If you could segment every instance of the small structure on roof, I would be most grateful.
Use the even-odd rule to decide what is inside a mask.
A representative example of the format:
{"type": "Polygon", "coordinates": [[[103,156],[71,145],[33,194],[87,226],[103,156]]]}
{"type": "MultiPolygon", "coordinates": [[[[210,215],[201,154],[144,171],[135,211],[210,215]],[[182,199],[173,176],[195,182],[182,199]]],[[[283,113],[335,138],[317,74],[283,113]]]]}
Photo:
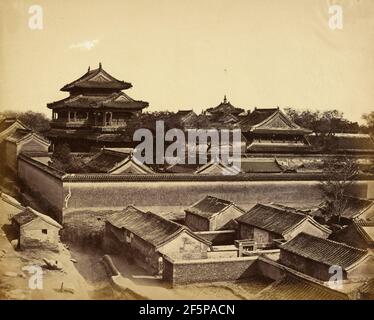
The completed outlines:
{"type": "Polygon", "coordinates": [[[232,202],[212,196],[206,196],[185,210],[186,215],[185,218],[185,224],[194,231],[211,231],[228,229],[232,228],[235,224],[234,220],[244,214],[246,212],[232,202]]]}
{"type": "Polygon", "coordinates": [[[326,227],[317,222],[311,217],[294,208],[273,204],[264,204],[258,203],[246,213],[235,220],[239,223],[239,239],[253,239],[255,242],[257,247],[269,247],[273,246],[275,240],[283,241],[292,239],[300,233],[303,232],[324,238],[327,238],[332,232],[326,227]]]}
{"type": "Polygon", "coordinates": [[[17,161],[18,155],[22,152],[47,152],[51,143],[39,134],[31,130],[25,129],[17,129],[10,135],[5,139],[5,146],[6,160],[7,166],[15,172],[17,171],[17,161]]]}
{"type": "Polygon", "coordinates": [[[324,281],[329,281],[334,274],[340,269],[342,273],[343,280],[361,280],[374,277],[374,257],[368,251],[330,240],[304,233],[300,233],[294,238],[280,246],[280,263],[288,267],[317,279],[324,281]]]}
{"type": "Polygon", "coordinates": [[[191,230],[186,227],[171,221],[151,212],[144,212],[133,206],[128,206],[127,208],[111,215],[107,220],[105,226],[104,245],[107,250],[114,251],[118,253],[122,253],[135,260],[143,268],[153,273],[161,273],[163,257],[166,256],[176,259],[198,259],[207,258],[207,252],[210,246],[210,242],[194,234],[191,230]]]}
{"type": "Polygon", "coordinates": [[[21,250],[28,249],[46,249],[58,251],[59,241],[59,230],[63,227],[50,217],[39,212],[29,207],[24,210],[12,217],[12,223],[15,227],[18,240],[18,245],[21,250]]]}

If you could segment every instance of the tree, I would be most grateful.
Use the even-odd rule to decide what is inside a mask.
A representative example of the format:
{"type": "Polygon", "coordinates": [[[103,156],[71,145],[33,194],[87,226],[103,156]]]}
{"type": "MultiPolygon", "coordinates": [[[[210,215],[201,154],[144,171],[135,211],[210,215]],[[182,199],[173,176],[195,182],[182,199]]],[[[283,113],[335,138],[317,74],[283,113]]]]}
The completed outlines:
{"type": "Polygon", "coordinates": [[[337,110],[318,111],[306,110],[298,110],[291,108],[286,108],[285,111],[286,113],[294,122],[303,127],[312,130],[317,136],[328,136],[341,132],[357,133],[360,128],[357,122],[352,122],[344,118],[344,114],[337,110]]]}
{"type": "Polygon", "coordinates": [[[50,121],[44,114],[36,112],[31,111],[23,112],[19,112],[13,111],[7,110],[9,111],[4,111],[0,113],[0,116],[9,118],[9,117],[18,119],[27,127],[34,131],[38,132],[42,132],[48,130],[50,127],[50,121]]]}
{"type": "Polygon", "coordinates": [[[374,111],[369,112],[371,113],[365,114],[361,117],[365,120],[366,124],[366,127],[368,131],[371,135],[374,135],[374,111]]]}
{"type": "Polygon", "coordinates": [[[342,156],[343,157],[338,157],[330,158],[324,161],[323,172],[324,172],[325,180],[321,181],[320,186],[325,199],[325,204],[324,213],[327,219],[336,218],[339,225],[342,214],[347,206],[348,201],[347,196],[347,192],[354,183],[358,174],[358,165],[354,159],[342,156]]]}
{"type": "Polygon", "coordinates": [[[78,155],[73,155],[70,150],[69,144],[59,144],[61,145],[56,145],[49,164],[52,167],[58,170],[68,173],[83,173],[88,172],[88,168],[86,168],[85,163],[82,158],[78,155]]]}

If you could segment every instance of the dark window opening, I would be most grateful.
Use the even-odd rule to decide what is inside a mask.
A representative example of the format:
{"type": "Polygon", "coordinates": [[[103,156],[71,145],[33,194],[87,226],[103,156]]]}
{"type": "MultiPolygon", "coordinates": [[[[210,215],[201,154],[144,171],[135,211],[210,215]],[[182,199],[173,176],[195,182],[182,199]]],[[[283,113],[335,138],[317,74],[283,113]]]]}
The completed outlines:
{"type": "Polygon", "coordinates": [[[45,234],[49,233],[48,232],[47,229],[42,229],[42,233],[45,234]]]}

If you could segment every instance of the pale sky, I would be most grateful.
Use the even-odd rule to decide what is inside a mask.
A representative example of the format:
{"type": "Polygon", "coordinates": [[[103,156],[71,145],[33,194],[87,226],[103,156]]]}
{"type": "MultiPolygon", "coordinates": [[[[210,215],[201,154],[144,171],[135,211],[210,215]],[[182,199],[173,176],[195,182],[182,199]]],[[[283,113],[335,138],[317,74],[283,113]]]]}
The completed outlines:
{"type": "Polygon", "coordinates": [[[89,66],[96,68],[101,61],[103,68],[117,78],[132,83],[134,88],[124,91],[134,98],[149,101],[149,110],[173,110],[193,108],[197,112],[220,103],[226,93],[232,105],[249,109],[256,107],[287,107],[342,110],[351,120],[359,121],[362,114],[374,110],[374,0],[368,0],[182,0],[60,0],[0,0],[0,75],[0,109],[29,110],[51,114],[45,104],[67,96],[58,90],[65,84],[81,76],[89,66]],[[331,30],[328,25],[329,7],[334,3],[343,7],[343,30],[331,30]],[[39,4],[43,10],[43,30],[29,29],[29,6],[39,4]]]}

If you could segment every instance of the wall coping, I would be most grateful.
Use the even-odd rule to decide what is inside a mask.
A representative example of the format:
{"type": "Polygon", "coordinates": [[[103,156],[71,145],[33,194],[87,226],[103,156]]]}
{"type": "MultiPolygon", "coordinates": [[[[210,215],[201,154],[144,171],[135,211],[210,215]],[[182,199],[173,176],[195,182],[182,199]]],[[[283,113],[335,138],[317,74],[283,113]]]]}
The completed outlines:
{"type": "Polygon", "coordinates": [[[215,263],[236,262],[252,261],[257,260],[259,256],[243,257],[228,258],[210,259],[202,259],[184,260],[180,259],[176,260],[170,257],[164,256],[164,259],[171,263],[175,265],[198,264],[204,263],[206,264],[215,263]]]}
{"type": "MultiPolygon", "coordinates": [[[[188,174],[174,174],[166,173],[144,174],[126,174],[116,175],[104,173],[91,173],[87,174],[83,173],[73,174],[69,174],[51,167],[32,158],[35,155],[31,154],[21,153],[18,158],[24,161],[60,180],[64,182],[153,182],[155,181],[160,182],[165,181],[176,182],[200,182],[211,181],[224,182],[257,181],[322,181],[326,174],[321,173],[307,173],[303,172],[295,173],[268,173],[264,174],[258,173],[253,173],[233,175],[210,175],[188,174]]],[[[374,180],[374,175],[366,174],[360,174],[356,181],[369,181],[374,180]]]]}
{"type": "Polygon", "coordinates": [[[236,233],[236,230],[216,230],[214,231],[196,231],[193,233],[201,235],[220,234],[231,233],[236,233]]]}

